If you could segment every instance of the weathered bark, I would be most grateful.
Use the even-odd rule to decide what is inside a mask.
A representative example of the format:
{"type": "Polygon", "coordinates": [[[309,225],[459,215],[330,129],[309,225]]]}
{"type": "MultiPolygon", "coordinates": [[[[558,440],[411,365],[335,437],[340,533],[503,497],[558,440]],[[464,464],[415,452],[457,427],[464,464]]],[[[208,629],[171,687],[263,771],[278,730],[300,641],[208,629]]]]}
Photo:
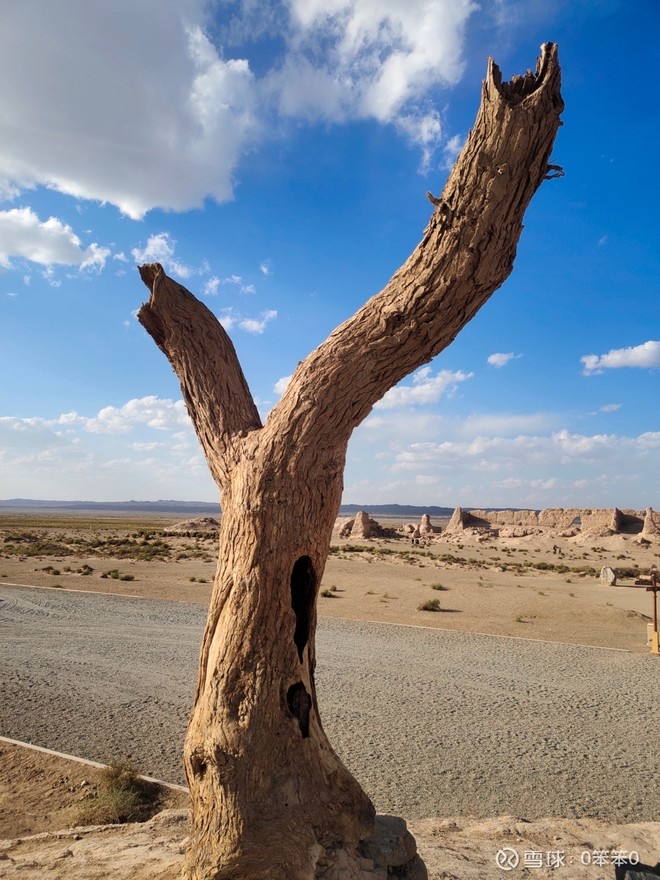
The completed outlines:
{"type": "Polygon", "coordinates": [[[549,158],[563,108],[556,45],[545,44],[536,71],[503,84],[498,67],[490,60],[476,123],[436,205],[419,246],[386,286],[301,363],[263,428],[230,340],[212,314],[155,263],[139,269],[152,294],[138,317],[172,363],[211,470],[220,488],[223,509],[218,567],[201,654],[197,694],[185,744],[185,765],[192,795],[193,827],[184,873],[189,880],[229,878],[297,880],[367,878],[364,841],[373,832],[374,812],[371,802],[332,750],[321,724],[314,685],[316,598],[341,497],[346,448],[352,431],[390,387],[446,347],[511,272],[525,208],[549,171],[549,158]]]}

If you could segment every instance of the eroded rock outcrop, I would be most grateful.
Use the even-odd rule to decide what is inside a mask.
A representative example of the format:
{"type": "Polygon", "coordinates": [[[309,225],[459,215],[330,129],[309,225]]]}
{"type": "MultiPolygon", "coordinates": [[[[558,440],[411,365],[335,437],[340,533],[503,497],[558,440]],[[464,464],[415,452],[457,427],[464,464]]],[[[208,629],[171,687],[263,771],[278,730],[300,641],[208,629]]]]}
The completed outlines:
{"type": "Polygon", "coordinates": [[[435,530],[432,526],[430,516],[427,514],[423,514],[421,518],[420,524],[418,528],[421,535],[426,535],[433,534],[435,530]]]}
{"type": "Polygon", "coordinates": [[[454,511],[450,520],[446,528],[447,533],[452,534],[463,531],[467,524],[467,519],[469,518],[469,514],[465,513],[459,505],[454,510],[454,511]]]}
{"type": "Polygon", "coordinates": [[[335,529],[340,537],[349,537],[359,539],[367,539],[383,535],[384,531],[378,522],[370,517],[365,511],[359,511],[353,518],[338,519],[335,525],[335,529]]]}
{"type": "Polygon", "coordinates": [[[650,507],[645,510],[642,532],[642,536],[646,538],[660,536],[660,513],[656,512],[650,507]]]}

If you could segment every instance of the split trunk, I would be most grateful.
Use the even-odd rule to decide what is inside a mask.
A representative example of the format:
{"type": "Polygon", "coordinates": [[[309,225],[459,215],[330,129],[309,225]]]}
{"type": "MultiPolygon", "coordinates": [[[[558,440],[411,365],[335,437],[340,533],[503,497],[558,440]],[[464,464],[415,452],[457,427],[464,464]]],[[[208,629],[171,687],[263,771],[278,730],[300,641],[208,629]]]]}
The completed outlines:
{"type": "MultiPolygon", "coordinates": [[[[184,399],[221,495],[222,515],[218,566],[201,653],[197,693],[185,745],[185,765],[192,798],[192,830],[184,872],[188,880],[353,880],[384,875],[389,861],[369,840],[374,830],[374,810],[370,800],[334,752],[323,730],[314,685],[316,601],[341,496],[346,447],[352,432],[389,388],[444,349],[511,272],[525,208],[542,181],[559,173],[549,160],[562,106],[556,45],[544,44],[536,71],[503,83],[495,63],[490,61],[476,123],[439,199],[428,195],[435,207],[420,244],[386,286],[299,365],[285,393],[263,426],[230,339],[210,311],[154,263],[139,268],[150,295],[138,318],[169,359],[180,380],[184,399]]],[[[414,859],[407,864],[408,876],[423,876],[423,865],[414,859]]]]}

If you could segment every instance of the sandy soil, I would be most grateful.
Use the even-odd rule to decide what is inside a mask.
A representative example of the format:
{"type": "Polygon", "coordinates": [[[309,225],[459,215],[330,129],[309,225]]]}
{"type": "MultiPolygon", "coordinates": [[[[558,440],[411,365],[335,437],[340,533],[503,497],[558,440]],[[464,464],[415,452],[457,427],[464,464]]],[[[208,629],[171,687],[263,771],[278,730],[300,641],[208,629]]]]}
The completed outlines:
{"type": "MultiPolygon", "coordinates": [[[[539,535],[481,542],[474,538],[437,536],[429,546],[413,547],[405,539],[361,541],[335,539],[326,570],[318,606],[321,615],[617,648],[647,654],[647,624],[651,618],[651,596],[628,575],[613,587],[603,585],[597,575],[602,566],[638,568],[645,573],[660,557],[660,544],[639,545],[631,535],[616,535],[589,540],[539,535]],[[441,611],[420,611],[420,604],[438,599],[441,611]],[[553,552],[553,545],[561,546],[562,557],[553,552]]],[[[3,582],[61,589],[106,592],[203,604],[209,601],[215,565],[215,537],[166,536],[168,559],[138,558],[154,539],[139,536],[146,529],[159,531],[175,521],[170,518],[127,523],[114,518],[90,521],[0,516],[0,578],[3,582]],[[45,552],[32,556],[36,533],[45,552]],[[122,552],[113,555],[113,540],[122,552]],[[34,538],[15,541],[18,534],[34,538]]],[[[584,821],[532,823],[504,817],[490,823],[431,819],[412,827],[433,878],[485,878],[502,875],[493,863],[496,850],[507,843],[520,851],[572,849],[571,858],[590,848],[636,847],[649,865],[660,857],[660,823],[616,827],[584,821]]],[[[85,781],[93,783],[93,770],[4,745],[0,749],[0,839],[52,831],[65,823],[85,781]]],[[[160,821],[136,834],[150,834],[150,850],[162,845],[162,858],[153,865],[125,866],[112,846],[97,868],[94,856],[73,857],[77,845],[82,856],[88,834],[78,841],[59,835],[0,845],[0,876],[42,877],[46,868],[50,877],[177,877],[186,819],[179,817],[160,821]],[[85,873],[75,872],[82,862],[85,873]]],[[[613,869],[577,864],[559,876],[595,879],[613,876],[613,869]]],[[[542,869],[527,869],[516,876],[549,877],[542,869]]]]}
{"type": "MultiPolygon", "coordinates": [[[[579,537],[564,539],[553,535],[495,539],[482,543],[469,536],[449,538],[440,534],[426,547],[413,547],[406,539],[358,541],[335,537],[321,587],[318,614],[341,618],[367,620],[618,648],[647,653],[647,626],[652,614],[651,594],[634,585],[634,577],[624,577],[613,588],[603,584],[598,576],[602,567],[638,568],[645,573],[660,559],[660,542],[640,546],[633,536],[619,534],[587,541],[579,537]],[[419,605],[437,598],[440,612],[420,611],[419,605]],[[553,552],[553,546],[561,547],[561,557],[553,552]]],[[[114,517],[103,520],[17,518],[0,515],[0,543],[19,533],[40,535],[44,546],[76,548],[75,541],[83,542],[87,553],[27,555],[0,552],[0,579],[6,583],[113,593],[204,604],[209,602],[215,568],[215,537],[164,536],[169,548],[169,559],[137,559],[150,539],[129,537],[153,528],[158,532],[174,523],[171,518],[123,523],[114,517]],[[122,557],[112,556],[113,543],[132,542],[122,550],[135,555],[122,557]],[[85,565],[93,570],[87,575],[79,573],[85,565]],[[100,547],[104,555],[88,551],[100,547]]],[[[17,550],[29,550],[29,543],[11,545],[17,550]]]]}

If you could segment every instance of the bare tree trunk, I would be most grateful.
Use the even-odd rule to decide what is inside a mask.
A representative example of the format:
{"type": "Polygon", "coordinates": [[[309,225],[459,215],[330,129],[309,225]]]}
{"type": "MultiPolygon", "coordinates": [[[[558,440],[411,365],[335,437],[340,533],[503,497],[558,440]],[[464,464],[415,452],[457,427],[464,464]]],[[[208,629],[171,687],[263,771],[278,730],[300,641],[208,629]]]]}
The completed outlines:
{"type": "MultiPolygon", "coordinates": [[[[525,210],[535,191],[555,167],[547,165],[563,108],[556,45],[544,44],[536,71],[503,84],[498,67],[490,60],[476,123],[439,199],[419,246],[387,285],[300,364],[283,396],[263,427],[230,340],[211,312],[153,263],[139,269],[151,293],[138,318],[169,359],[180,380],[186,403],[221,494],[223,511],[218,567],[201,654],[197,694],[185,744],[185,764],[192,797],[193,825],[184,874],[190,880],[314,880],[353,880],[384,875],[388,861],[369,840],[374,830],[374,809],[369,799],[332,750],[321,724],[314,686],[316,599],[340,502],[346,449],[351,433],[390,387],[446,347],[511,271],[525,210]]],[[[423,865],[414,858],[397,876],[424,877],[423,865]]]]}

